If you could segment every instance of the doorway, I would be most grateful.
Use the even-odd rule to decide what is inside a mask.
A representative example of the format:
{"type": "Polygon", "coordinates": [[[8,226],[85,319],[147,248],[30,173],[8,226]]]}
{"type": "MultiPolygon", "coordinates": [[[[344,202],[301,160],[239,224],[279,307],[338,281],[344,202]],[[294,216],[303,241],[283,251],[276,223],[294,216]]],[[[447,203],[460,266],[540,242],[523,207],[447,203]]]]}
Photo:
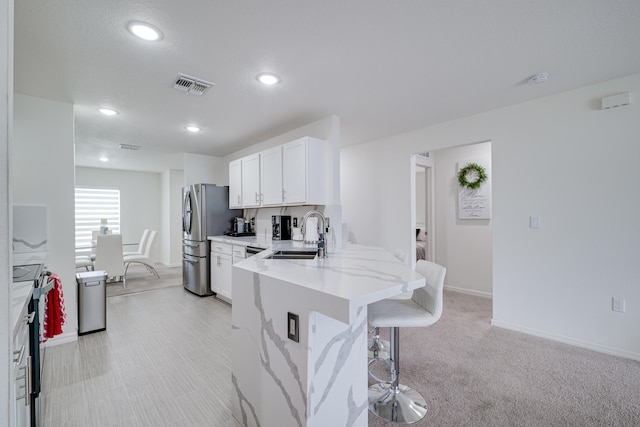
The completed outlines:
{"type": "Polygon", "coordinates": [[[430,261],[434,261],[435,246],[434,231],[435,226],[434,219],[435,204],[434,197],[435,192],[434,187],[433,162],[428,153],[413,154],[411,158],[412,194],[412,205],[411,209],[412,215],[412,250],[411,265],[415,268],[416,261],[420,259],[425,259],[430,261]]]}
{"type": "Polygon", "coordinates": [[[411,156],[411,170],[412,188],[411,213],[413,230],[412,239],[414,252],[421,245],[414,231],[421,225],[420,209],[424,204],[425,220],[425,259],[447,267],[446,288],[452,290],[490,298],[493,292],[492,253],[491,184],[492,180],[491,157],[491,140],[436,150],[411,156]],[[482,164],[486,168],[487,180],[483,185],[487,191],[484,201],[486,215],[482,217],[467,215],[460,202],[461,194],[458,178],[458,171],[470,162],[482,164]],[[424,181],[424,202],[420,201],[420,186],[424,181]]]}

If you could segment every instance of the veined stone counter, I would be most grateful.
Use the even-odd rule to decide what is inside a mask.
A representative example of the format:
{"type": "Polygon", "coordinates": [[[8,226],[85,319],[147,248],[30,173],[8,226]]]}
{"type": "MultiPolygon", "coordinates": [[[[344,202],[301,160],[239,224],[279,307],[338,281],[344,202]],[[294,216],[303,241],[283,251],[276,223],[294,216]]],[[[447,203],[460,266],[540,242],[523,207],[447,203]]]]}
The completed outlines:
{"type": "Polygon", "coordinates": [[[330,248],[327,259],[302,260],[266,259],[273,251],[269,250],[233,265],[232,347],[233,414],[238,424],[246,426],[326,426],[333,425],[366,426],[368,418],[367,387],[367,304],[424,286],[424,278],[383,249],[356,245],[350,245],[337,250],[330,248]],[[288,338],[288,312],[299,315],[299,343],[288,338]]]}

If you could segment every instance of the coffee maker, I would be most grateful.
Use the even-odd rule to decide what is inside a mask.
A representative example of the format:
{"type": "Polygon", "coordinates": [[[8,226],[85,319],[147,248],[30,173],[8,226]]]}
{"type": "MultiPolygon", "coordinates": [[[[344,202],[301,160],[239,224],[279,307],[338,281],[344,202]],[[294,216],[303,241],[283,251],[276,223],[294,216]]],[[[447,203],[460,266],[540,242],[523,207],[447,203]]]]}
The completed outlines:
{"type": "Polygon", "coordinates": [[[279,215],[272,215],[272,240],[291,240],[291,216],[279,215]]]}

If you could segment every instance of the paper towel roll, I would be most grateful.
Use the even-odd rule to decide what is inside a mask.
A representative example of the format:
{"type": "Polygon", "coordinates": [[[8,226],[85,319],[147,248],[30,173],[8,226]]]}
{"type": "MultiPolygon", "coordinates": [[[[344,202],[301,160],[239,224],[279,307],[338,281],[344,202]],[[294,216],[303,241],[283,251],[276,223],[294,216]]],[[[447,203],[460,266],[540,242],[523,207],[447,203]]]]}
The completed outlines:
{"type": "Polygon", "coordinates": [[[318,233],[318,217],[308,217],[305,226],[305,242],[313,243],[317,242],[319,238],[318,233]]]}
{"type": "Polygon", "coordinates": [[[302,241],[303,239],[302,232],[301,234],[301,229],[298,227],[293,227],[292,230],[293,234],[292,236],[292,240],[297,241],[302,241]]]}

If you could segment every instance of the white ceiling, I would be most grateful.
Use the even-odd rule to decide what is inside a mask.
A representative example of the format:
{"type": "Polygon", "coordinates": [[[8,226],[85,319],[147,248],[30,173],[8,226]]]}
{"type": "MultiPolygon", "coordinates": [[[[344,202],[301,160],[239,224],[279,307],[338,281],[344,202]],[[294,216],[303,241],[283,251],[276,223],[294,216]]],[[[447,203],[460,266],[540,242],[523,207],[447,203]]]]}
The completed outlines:
{"type": "Polygon", "coordinates": [[[17,93],[73,103],[75,114],[76,163],[87,166],[130,168],[139,159],[157,159],[151,169],[161,169],[162,160],[183,152],[222,156],[332,114],[341,117],[343,146],[364,142],[445,121],[640,72],[640,1],[636,0],[501,0],[246,0],[242,1],[176,0],[137,1],[125,0],[32,0],[15,2],[15,65],[14,86],[17,93]],[[179,72],[215,83],[204,97],[184,94],[171,86],[179,72]],[[124,27],[130,20],[142,20],[159,27],[165,35],[161,42],[144,42],[133,37],[124,27]],[[282,77],[281,84],[269,88],[256,83],[255,74],[268,70],[282,77]],[[550,78],[544,85],[527,86],[527,78],[536,72],[549,72],[550,78]],[[110,106],[121,113],[110,119],[97,112],[99,106],[110,106]],[[117,149],[120,143],[143,146],[137,153],[117,149]],[[198,134],[188,134],[183,126],[193,123],[204,129],[198,134]],[[107,166],[96,159],[104,152],[112,158],[107,166]]]}

